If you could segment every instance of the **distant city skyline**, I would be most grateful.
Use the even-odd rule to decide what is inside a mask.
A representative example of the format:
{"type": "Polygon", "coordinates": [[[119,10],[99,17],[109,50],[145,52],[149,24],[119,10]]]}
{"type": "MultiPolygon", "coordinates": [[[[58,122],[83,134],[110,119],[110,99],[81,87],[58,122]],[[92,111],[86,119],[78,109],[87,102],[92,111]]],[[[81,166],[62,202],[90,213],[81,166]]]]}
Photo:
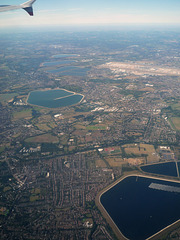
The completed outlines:
{"type": "MultiPolygon", "coordinates": [[[[37,0],[34,5],[34,17],[29,17],[25,11],[20,10],[0,13],[0,28],[18,26],[16,27],[31,26],[67,26],[75,25],[79,26],[92,25],[97,26],[95,25],[132,24],[159,24],[180,25],[180,0],[128,0],[124,1],[120,0],[90,0],[92,1],[78,0],[60,1],[58,0],[50,1],[37,0]]],[[[0,5],[19,5],[27,0],[0,0],[0,5]]]]}

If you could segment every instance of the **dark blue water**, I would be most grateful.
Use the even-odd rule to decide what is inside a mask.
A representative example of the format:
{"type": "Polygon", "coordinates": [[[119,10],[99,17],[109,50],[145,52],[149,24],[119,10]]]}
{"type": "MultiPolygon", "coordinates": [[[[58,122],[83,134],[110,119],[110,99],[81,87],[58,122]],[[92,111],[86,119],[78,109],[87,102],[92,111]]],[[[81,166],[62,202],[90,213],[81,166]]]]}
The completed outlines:
{"type": "Polygon", "coordinates": [[[65,61],[61,61],[47,62],[43,63],[43,66],[46,66],[44,67],[49,66],[54,66],[62,64],[69,64],[74,62],[76,61],[70,60],[63,60],[65,61]]]}
{"type": "Polygon", "coordinates": [[[83,96],[78,94],[74,94],[70,92],[63,90],[49,90],[47,91],[35,91],[31,92],[27,101],[30,104],[36,105],[49,108],[56,108],[68,106],[75,104],[76,104],[82,100],[83,96]],[[60,97],[65,97],[63,98],[60,97]],[[58,99],[59,98],[61,99],[58,99]]]}
{"type": "Polygon", "coordinates": [[[142,177],[131,176],[126,178],[109,190],[102,195],[100,200],[102,204],[117,226],[125,237],[132,240],[143,240],[153,235],[169,225],[180,219],[180,193],[176,192],[170,192],[149,188],[149,185],[152,183],[162,184],[176,187],[180,187],[180,183],[175,183],[159,180],[142,177]]]}
{"type": "Polygon", "coordinates": [[[64,76],[85,76],[90,69],[91,68],[83,68],[72,66],[66,66],[68,67],[63,67],[56,69],[52,70],[48,70],[48,72],[55,74],[61,75],[64,76]]]}
{"type": "Polygon", "coordinates": [[[177,177],[177,173],[176,166],[175,162],[169,162],[165,163],[162,163],[150,165],[144,166],[140,168],[145,172],[157,174],[160,174],[170,176],[177,177]]]}

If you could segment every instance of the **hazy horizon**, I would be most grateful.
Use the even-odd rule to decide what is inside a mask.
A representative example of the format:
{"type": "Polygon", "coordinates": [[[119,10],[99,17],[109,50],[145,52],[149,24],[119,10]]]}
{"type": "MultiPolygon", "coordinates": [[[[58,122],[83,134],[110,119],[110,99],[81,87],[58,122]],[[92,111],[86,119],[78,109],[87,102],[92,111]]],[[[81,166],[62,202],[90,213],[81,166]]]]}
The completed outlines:
{"type": "Polygon", "coordinates": [[[160,32],[158,31],[173,32],[180,32],[180,25],[164,25],[140,24],[142,25],[134,24],[127,24],[121,25],[116,24],[118,25],[96,25],[98,26],[90,25],[74,25],[54,26],[56,25],[48,26],[30,26],[24,27],[26,26],[12,27],[11,26],[5,27],[0,27],[1,34],[6,33],[17,33],[30,32],[28,33],[35,32],[78,32],[99,31],[123,31],[121,32],[128,31],[155,31],[160,32]]]}

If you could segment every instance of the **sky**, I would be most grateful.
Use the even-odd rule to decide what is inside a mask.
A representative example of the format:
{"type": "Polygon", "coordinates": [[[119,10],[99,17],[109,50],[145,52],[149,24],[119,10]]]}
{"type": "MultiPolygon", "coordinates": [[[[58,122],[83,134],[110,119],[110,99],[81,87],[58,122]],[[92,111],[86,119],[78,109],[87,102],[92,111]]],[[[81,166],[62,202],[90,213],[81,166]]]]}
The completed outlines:
{"type": "MultiPolygon", "coordinates": [[[[18,10],[7,12],[0,12],[0,28],[31,26],[42,26],[46,27],[51,26],[69,26],[73,25],[82,26],[112,25],[141,24],[149,24],[180,25],[180,0],[89,0],[91,1],[83,0],[38,0],[33,4],[34,13],[34,17],[30,17],[24,10],[18,10]]],[[[28,0],[0,0],[0,5],[18,5],[28,0]]]]}

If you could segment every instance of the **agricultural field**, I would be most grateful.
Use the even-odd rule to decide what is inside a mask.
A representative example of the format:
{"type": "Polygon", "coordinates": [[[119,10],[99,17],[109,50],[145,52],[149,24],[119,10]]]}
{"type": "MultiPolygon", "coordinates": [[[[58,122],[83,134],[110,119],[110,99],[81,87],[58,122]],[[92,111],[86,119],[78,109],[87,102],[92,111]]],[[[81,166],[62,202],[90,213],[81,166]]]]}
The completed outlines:
{"type": "Polygon", "coordinates": [[[52,119],[51,115],[44,115],[40,116],[37,120],[38,120],[38,123],[46,123],[51,121],[52,119]]]}
{"type": "Polygon", "coordinates": [[[31,137],[25,140],[26,142],[31,143],[57,143],[59,142],[59,138],[50,134],[41,134],[43,135],[34,136],[36,137],[31,137]]]}
{"type": "Polygon", "coordinates": [[[173,110],[179,110],[180,112],[180,102],[176,103],[172,105],[171,106],[173,110]]]}
{"type": "Polygon", "coordinates": [[[14,97],[18,95],[17,93],[8,93],[6,94],[0,94],[0,102],[2,103],[6,103],[14,99],[14,97]]]}
{"type": "Polygon", "coordinates": [[[96,125],[90,125],[85,128],[88,130],[93,130],[91,131],[96,130],[107,130],[108,129],[108,125],[102,124],[98,124],[96,125]]]}
{"type": "Polygon", "coordinates": [[[171,119],[172,125],[176,130],[180,131],[180,117],[172,117],[171,119]]]}
{"type": "Polygon", "coordinates": [[[82,130],[87,128],[82,124],[75,124],[74,127],[78,130],[82,130]]]}
{"type": "Polygon", "coordinates": [[[21,134],[20,132],[18,133],[17,133],[12,136],[14,138],[16,138],[22,135],[21,134]]]}
{"type": "Polygon", "coordinates": [[[136,132],[126,132],[126,135],[130,137],[134,136],[138,137],[136,136],[141,136],[143,134],[139,132],[140,133],[136,132]]]}
{"type": "Polygon", "coordinates": [[[51,116],[52,115],[46,114],[48,115],[43,115],[38,118],[34,121],[35,126],[40,130],[45,131],[49,131],[57,126],[51,116]]]}
{"type": "Polygon", "coordinates": [[[141,157],[137,158],[124,158],[124,161],[131,165],[135,166],[140,165],[145,163],[145,161],[146,161],[144,157],[141,157]]]}
{"type": "Polygon", "coordinates": [[[32,110],[30,109],[24,109],[26,110],[14,112],[13,115],[13,120],[15,121],[23,118],[24,119],[31,119],[32,117],[32,110]]]}
{"type": "Polygon", "coordinates": [[[106,168],[107,166],[105,162],[101,159],[97,159],[95,163],[96,164],[96,168],[106,168]]]}
{"type": "Polygon", "coordinates": [[[49,131],[52,129],[46,125],[48,124],[42,123],[44,124],[36,124],[36,128],[37,126],[39,130],[45,131],[49,131]]]}
{"type": "Polygon", "coordinates": [[[105,157],[106,163],[107,161],[111,168],[112,167],[121,167],[124,163],[124,159],[123,161],[122,157],[105,157]]]}
{"type": "Polygon", "coordinates": [[[35,189],[34,189],[31,191],[30,202],[33,202],[39,200],[41,197],[41,190],[37,188],[35,189]]]}
{"type": "Polygon", "coordinates": [[[4,146],[0,146],[0,153],[2,153],[5,149],[5,147],[4,146]]]}
{"type": "Polygon", "coordinates": [[[10,143],[6,143],[1,145],[0,146],[0,153],[4,152],[4,150],[7,150],[5,149],[10,147],[10,143]]]}
{"type": "Polygon", "coordinates": [[[128,144],[121,146],[124,148],[125,154],[127,154],[128,157],[125,158],[133,158],[142,157],[146,157],[147,161],[147,163],[156,162],[160,161],[159,160],[159,156],[156,152],[153,145],[145,144],[128,144]]]}
{"type": "Polygon", "coordinates": [[[1,70],[9,70],[9,67],[7,65],[3,64],[1,64],[0,67],[1,70]]]}
{"type": "Polygon", "coordinates": [[[121,147],[119,146],[114,146],[112,147],[105,148],[103,149],[99,149],[100,154],[104,157],[105,163],[106,163],[111,167],[121,167],[124,163],[124,159],[123,161],[121,147]]]}
{"type": "Polygon", "coordinates": [[[67,145],[69,138],[69,136],[67,135],[64,135],[60,136],[60,144],[63,145],[67,145]]]}
{"type": "Polygon", "coordinates": [[[50,123],[49,121],[47,125],[52,129],[56,127],[57,126],[52,120],[50,123]]]}

